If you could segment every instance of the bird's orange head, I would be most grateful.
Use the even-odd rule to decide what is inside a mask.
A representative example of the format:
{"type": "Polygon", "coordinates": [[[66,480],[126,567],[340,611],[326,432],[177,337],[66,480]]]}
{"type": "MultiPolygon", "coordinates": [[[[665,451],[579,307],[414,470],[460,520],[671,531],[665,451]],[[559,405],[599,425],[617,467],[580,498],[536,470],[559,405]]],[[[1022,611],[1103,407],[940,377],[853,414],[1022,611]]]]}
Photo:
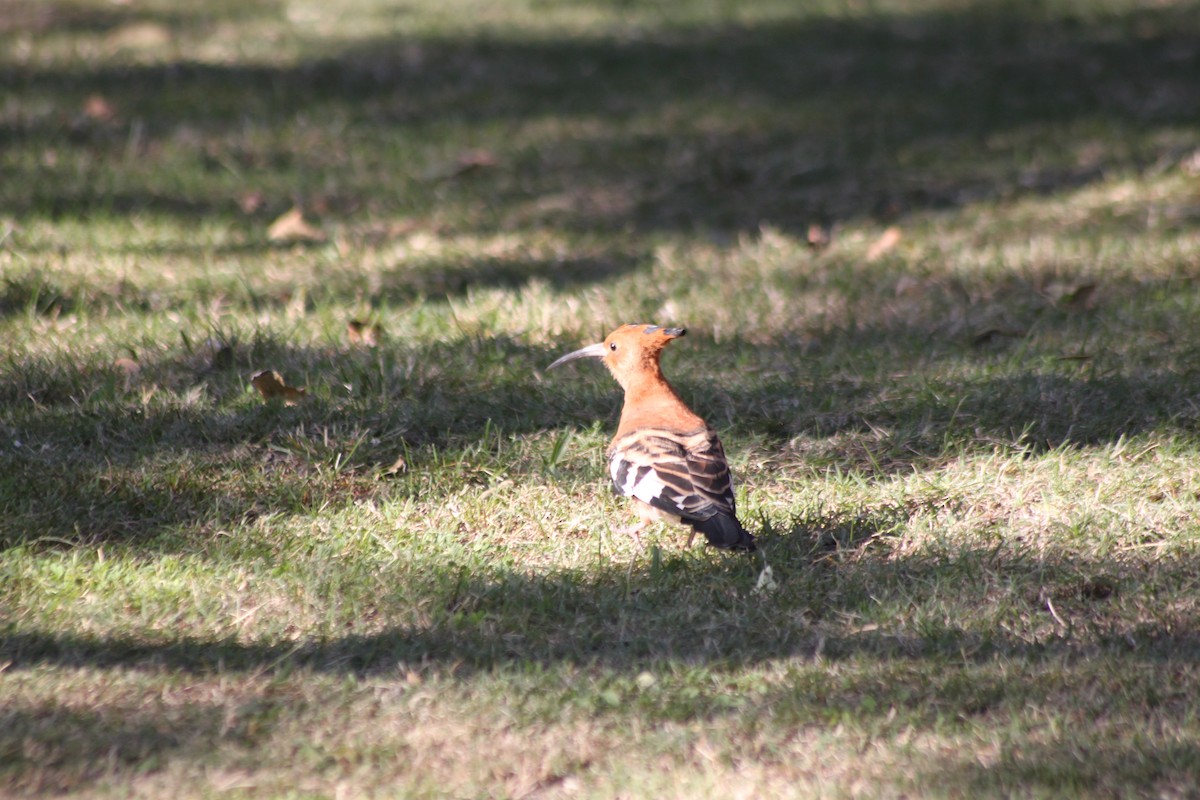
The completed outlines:
{"type": "Polygon", "coordinates": [[[668,342],[686,334],[686,329],[678,327],[671,328],[645,324],[625,324],[608,335],[603,342],[591,345],[567,354],[556,360],[547,368],[551,369],[570,361],[583,358],[596,358],[602,360],[622,387],[628,388],[630,381],[637,376],[661,377],[659,359],[662,351],[668,342]]]}

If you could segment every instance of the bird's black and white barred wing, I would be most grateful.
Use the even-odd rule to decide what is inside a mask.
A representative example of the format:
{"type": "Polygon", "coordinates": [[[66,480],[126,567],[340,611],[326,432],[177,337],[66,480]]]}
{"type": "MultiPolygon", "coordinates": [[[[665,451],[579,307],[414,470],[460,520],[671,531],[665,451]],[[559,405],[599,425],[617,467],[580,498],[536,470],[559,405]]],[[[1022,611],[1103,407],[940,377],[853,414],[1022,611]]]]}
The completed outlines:
{"type": "Polygon", "coordinates": [[[716,515],[735,515],[735,504],[733,486],[723,449],[715,431],[705,428],[685,433],[665,429],[647,428],[630,433],[615,441],[610,451],[610,472],[616,493],[635,497],[658,509],[688,521],[705,521],[716,515]]]}

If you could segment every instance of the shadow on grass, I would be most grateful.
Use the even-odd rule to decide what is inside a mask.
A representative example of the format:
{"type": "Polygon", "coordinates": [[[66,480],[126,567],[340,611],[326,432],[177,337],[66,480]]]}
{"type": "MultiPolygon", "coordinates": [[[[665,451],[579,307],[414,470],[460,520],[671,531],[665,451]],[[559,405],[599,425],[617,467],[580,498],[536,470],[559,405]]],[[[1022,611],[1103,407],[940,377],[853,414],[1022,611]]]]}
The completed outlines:
{"type": "MultiPolygon", "coordinates": [[[[649,257],[646,253],[613,250],[600,255],[534,259],[530,258],[442,257],[365,272],[343,270],[315,275],[313,285],[302,290],[308,309],[326,301],[369,303],[373,307],[395,307],[424,302],[444,303],[464,296],[472,290],[518,288],[541,284],[555,291],[564,291],[612,280],[643,267],[649,257]]],[[[121,281],[105,286],[71,285],[39,270],[14,273],[0,281],[0,317],[26,315],[34,318],[108,309],[130,312],[159,312],[191,308],[211,298],[220,298],[223,304],[253,309],[279,309],[294,303],[298,294],[296,284],[256,289],[242,283],[208,286],[188,293],[162,292],[121,281]]],[[[212,247],[182,245],[193,252],[265,254],[298,245],[263,242],[212,247]]],[[[134,246],[131,250],[142,255],[156,252],[156,245],[134,246]]]]}
{"type": "Polygon", "coordinates": [[[0,714],[0,753],[6,755],[0,767],[0,785],[20,796],[54,796],[78,789],[95,787],[95,782],[127,770],[144,772],[156,769],[179,752],[197,758],[223,741],[233,743],[245,738],[230,728],[227,710],[215,704],[189,703],[169,708],[139,699],[128,704],[106,703],[100,708],[50,703],[26,704],[8,701],[0,714]]]}
{"type": "Polygon", "coordinates": [[[1186,797],[1190,789],[1189,780],[1200,760],[1200,746],[1187,742],[1160,740],[1151,745],[1143,734],[1131,730],[1121,741],[1104,741],[1099,736],[1093,741],[1081,743],[1076,739],[1021,744],[1002,750],[992,762],[984,764],[975,759],[943,758],[921,775],[920,786],[954,795],[982,797],[1039,796],[1051,797],[1092,796],[1133,796],[1186,797]]]}
{"type": "MultiPolygon", "coordinates": [[[[80,109],[89,95],[103,95],[120,112],[116,120],[81,120],[62,114],[18,116],[0,124],[0,144],[28,152],[11,166],[0,197],[10,215],[76,216],[94,213],[235,216],[247,182],[271,186],[264,215],[281,211],[282,195],[332,194],[368,211],[389,213],[458,208],[479,228],[550,225],[583,230],[756,230],[764,224],[802,233],[810,222],[898,216],[912,210],[958,206],[981,199],[1075,188],[1114,171],[1140,169],[1183,154],[1179,128],[1197,123],[1200,88],[1190,77],[1200,60],[1200,39],[1190,7],[1148,9],[1091,19],[1016,9],[1013,3],[976,3],[963,10],[839,19],[808,18],[761,25],[646,31],[642,36],[532,40],[474,38],[356,41],[335,56],[284,67],[185,63],[6,68],[15,104],[49,97],[59,109],[80,109]],[[190,190],[165,190],[153,172],[134,171],[116,181],[100,170],[79,181],[76,170],[43,165],[41,148],[92,154],[100,164],[126,159],[134,141],[139,159],[190,176],[190,190]],[[429,181],[430,159],[448,133],[499,151],[501,164],[447,184],[429,181]],[[558,121],[534,137],[518,135],[524,122],[558,121]],[[401,155],[392,144],[398,136],[416,144],[401,155]],[[491,210],[481,216],[465,209],[481,202],[491,210]],[[229,182],[230,171],[245,175],[247,181],[229,182]]],[[[171,26],[203,26],[209,17],[181,15],[171,26]]],[[[142,20],[142,12],[120,11],[121,20],[142,20]]]]}
{"type": "MultiPolygon", "coordinates": [[[[450,667],[457,678],[499,669],[568,664],[624,675],[688,665],[711,665],[723,671],[795,657],[845,663],[875,662],[891,665],[899,682],[870,706],[880,715],[896,700],[935,716],[980,689],[941,678],[930,683],[929,664],[948,664],[989,677],[1005,702],[1022,702],[1029,694],[1054,703],[1072,691],[1060,674],[1110,659],[1147,669],[1192,664],[1200,654],[1200,632],[1166,609],[1155,610],[1143,624],[1130,626],[1119,603],[1135,601],[1147,588],[1188,578],[1187,564],[1092,561],[1065,554],[1034,554],[1014,545],[897,557],[885,540],[900,534],[913,509],[895,508],[848,517],[837,515],[797,520],[786,530],[764,535],[760,555],[740,556],[709,552],[646,553],[630,564],[602,563],[589,569],[528,573],[422,555],[343,580],[321,565],[322,579],[357,621],[374,620],[378,631],[263,642],[150,633],[141,638],[8,630],[0,639],[0,654],[12,672],[45,666],[163,670],[205,675],[232,671],[262,675],[303,670],[381,677],[419,667],[450,667]],[[952,590],[954,607],[1016,604],[1002,628],[948,615],[937,596],[952,590]],[[1004,665],[1045,672],[1049,682],[1002,692],[1004,665]],[[894,609],[894,625],[856,626],[855,619],[878,616],[879,608],[894,609]],[[771,563],[777,585],[763,592],[756,587],[763,563],[771,563]]],[[[779,713],[808,697],[794,712],[801,715],[857,706],[868,687],[796,684],[781,689],[779,713]]],[[[1164,686],[1162,703],[1180,700],[1164,686]]]]}
{"type": "Polygon", "coordinates": [[[0,19],[0,41],[11,47],[17,45],[23,35],[43,35],[47,33],[108,33],[125,25],[149,23],[183,29],[202,28],[217,19],[236,20],[261,13],[275,5],[275,1],[242,3],[227,2],[192,8],[153,8],[114,4],[98,5],[79,0],[5,0],[4,14],[0,19]]]}

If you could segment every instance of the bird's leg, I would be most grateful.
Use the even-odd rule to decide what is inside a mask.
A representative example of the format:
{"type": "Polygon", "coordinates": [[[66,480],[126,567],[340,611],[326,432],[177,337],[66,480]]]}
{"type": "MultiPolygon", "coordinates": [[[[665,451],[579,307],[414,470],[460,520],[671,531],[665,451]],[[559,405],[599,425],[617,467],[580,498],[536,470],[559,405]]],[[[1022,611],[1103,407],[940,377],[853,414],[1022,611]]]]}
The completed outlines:
{"type": "Polygon", "coordinates": [[[696,536],[697,531],[693,528],[690,533],[686,545],[687,549],[691,547],[696,536]]]}
{"type": "Polygon", "coordinates": [[[645,548],[640,535],[646,526],[647,522],[642,520],[636,524],[615,529],[615,532],[622,535],[631,535],[640,550],[645,548]]]}

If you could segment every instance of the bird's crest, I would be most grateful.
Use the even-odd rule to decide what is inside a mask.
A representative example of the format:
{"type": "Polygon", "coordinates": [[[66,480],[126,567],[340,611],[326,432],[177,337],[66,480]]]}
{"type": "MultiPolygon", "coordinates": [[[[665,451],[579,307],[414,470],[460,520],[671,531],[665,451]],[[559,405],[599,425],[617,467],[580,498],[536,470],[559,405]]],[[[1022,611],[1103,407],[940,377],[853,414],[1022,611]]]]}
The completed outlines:
{"type": "Polygon", "coordinates": [[[640,323],[630,323],[622,326],[613,331],[603,342],[609,353],[617,352],[622,348],[653,352],[659,352],[671,340],[686,335],[686,329],[679,327],[669,327],[640,323]]]}
{"type": "Polygon", "coordinates": [[[656,334],[661,338],[677,338],[686,335],[686,329],[679,327],[667,327],[652,325],[632,324],[626,327],[642,328],[643,334],[650,335],[656,334]]]}

